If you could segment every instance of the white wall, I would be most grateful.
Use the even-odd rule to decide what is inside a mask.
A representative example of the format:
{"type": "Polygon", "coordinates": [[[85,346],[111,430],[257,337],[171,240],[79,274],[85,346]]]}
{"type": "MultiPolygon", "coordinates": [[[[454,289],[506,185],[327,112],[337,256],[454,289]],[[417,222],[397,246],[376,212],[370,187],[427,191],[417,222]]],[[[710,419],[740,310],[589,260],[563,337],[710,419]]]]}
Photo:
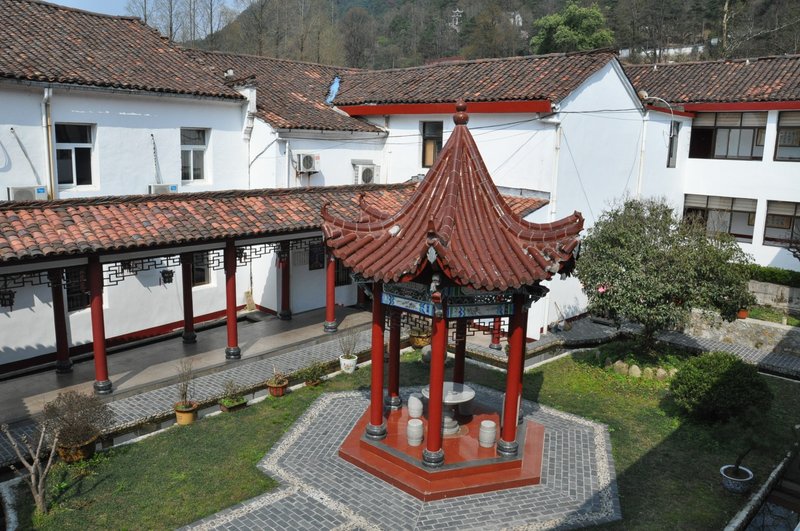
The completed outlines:
{"type": "Polygon", "coordinates": [[[0,85],[0,148],[0,200],[7,199],[5,188],[9,186],[23,186],[48,185],[47,158],[45,127],[42,124],[42,108],[43,90],[36,90],[28,88],[5,85],[0,85]],[[26,159],[20,144],[11,132],[12,127],[31,159],[33,167],[26,159]]]}
{"type": "MultiPolygon", "coordinates": [[[[350,185],[355,184],[353,161],[369,161],[380,167],[373,183],[386,183],[387,173],[384,162],[384,147],[385,137],[369,137],[343,132],[332,132],[319,135],[309,134],[306,138],[301,137],[302,133],[294,132],[290,135],[280,135],[287,138],[292,162],[296,163],[298,154],[320,154],[320,172],[308,174],[304,173],[298,175],[293,171],[297,168],[294,164],[287,184],[291,187],[314,186],[350,185]]],[[[287,186],[282,183],[280,187],[287,186]]]]}

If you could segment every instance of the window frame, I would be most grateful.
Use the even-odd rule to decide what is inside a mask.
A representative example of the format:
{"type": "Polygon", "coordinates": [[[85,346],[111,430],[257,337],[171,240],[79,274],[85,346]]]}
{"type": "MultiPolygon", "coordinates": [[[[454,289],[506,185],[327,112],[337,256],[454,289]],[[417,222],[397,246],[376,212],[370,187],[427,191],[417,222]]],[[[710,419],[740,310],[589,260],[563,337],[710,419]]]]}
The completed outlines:
{"type": "Polygon", "coordinates": [[[210,129],[204,128],[198,128],[182,127],[180,130],[180,143],[181,159],[180,163],[181,171],[181,179],[182,183],[202,182],[207,180],[206,159],[206,154],[208,149],[210,134],[210,129]],[[194,144],[184,143],[184,132],[190,131],[202,133],[203,139],[203,144],[194,144]],[[200,154],[202,164],[199,177],[195,177],[195,172],[196,154],[200,154]],[[189,153],[188,160],[188,173],[183,172],[186,166],[184,162],[184,153],[189,153]],[[187,173],[189,177],[186,177],[187,173]]]}
{"type": "Polygon", "coordinates": [[[64,122],[54,123],[53,129],[56,182],[59,187],[66,188],[85,186],[92,186],[94,183],[94,173],[92,168],[93,164],[94,152],[95,128],[94,124],[64,122]],[[83,142],[59,141],[60,128],[65,126],[86,128],[88,135],[88,142],[83,142]],[[83,150],[88,150],[88,182],[79,182],[79,180],[85,181],[85,178],[79,179],[78,163],[77,162],[76,149],[83,150]],[[62,182],[63,175],[59,169],[60,165],[59,152],[70,152],[70,162],[71,172],[70,181],[66,182],[62,182]]]}
{"type": "Polygon", "coordinates": [[[763,239],[763,245],[774,247],[781,247],[785,248],[789,247],[795,242],[800,240],[800,203],[791,201],[778,201],[768,200],[763,239]],[[794,214],[782,214],[770,213],[770,208],[773,203],[791,203],[794,207],[794,214]],[[788,239],[771,236],[766,235],[769,229],[774,229],[783,230],[788,232],[788,239]],[[782,217],[785,221],[781,222],[782,217]]]}
{"type": "Polygon", "coordinates": [[[351,272],[351,268],[345,267],[342,261],[336,258],[335,271],[335,280],[334,285],[335,287],[351,285],[352,283],[351,272]]]}
{"type": "Polygon", "coordinates": [[[421,164],[422,168],[429,168],[434,165],[443,146],[444,121],[420,121],[420,129],[422,141],[421,164]],[[433,142],[433,148],[432,155],[429,161],[427,156],[428,152],[427,146],[433,142]],[[434,126],[439,130],[432,132],[427,131],[429,125],[434,126]]]}
{"type": "Polygon", "coordinates": [[[739,112],[725,112],[703,113],[709,115],[714,114],[714,125],[692,125],[690,140],[689,158],[700,159],[727,160],[748,160],[763,161],[764,151],[766,136],[766,126],[743,126],[744,114],[763,114],[765,123],[767,113],[763,111],[755,111],[751,113],[739,112]],[[708,147],[708,153],[704,156],[697,156],[696,132],[710,131],[711,135],[708,147]],[[742,131],[749,131],[752,135],[749,150],[750,156],[738,156],[742,131]],[[726,143],[726,155],[717,154],[717,147],[719,136],[722,131],[726,132],[728,136],[726,143]],[[739,115],[739,125],[719,125],[720,115],[725,116],[739,115]],[[731,156],[728,151],[731,141],[730,137],[735,130],[739,136],[737,143],[737,156],[731,156]],[[757,148],[761,148],[761,155],[753,154],[757,148]]]}
{"type": "Polygon", "coordinates": [[[778,118],[774,159],[775,161],[786,162],[800,162],[800,125],[781,125],[782,119],[790,113],[795,113],[800,114],[800,111],[781,111],[778,118]],[[786,148],[798,148],[798,156],[780,156],[779,153],[781,147],[786,148]],[[782,135],[790,133],[795,137],[795,143],[790,144],[786,143],[782,143],[782,135]]]}
{"type": "Polygon", "coordinates": [[[209,263],[209,252],[203,252],[201,251],[192,253],[192,288],[206,286],[211,283],[211,275],[210,273],[211,269],[209,263]],[[198,280],[198,272],[202,272],[203,276],[203,280],[198,280]]]}
{"type": "Polygon", "coordinates": [[[692,216],[699,216],[704,222],[707,231],[711,231],[714,227],[709,227],[710,212],[724,212],[728,213],[727,220],[727,225],[724,231],[720,230],[715,232],[723,232],[735,238],[738,243],[752,243],[755,235],[754,227],[755,211],[747,210],[743,210],[735,207],[736,199],[742,200],[757,201],[752,198],[745,198],[725,196],[707,196],[699,194],[685,194],[684,198],[683,219],[688,219],[692,216]],[[746,225],[753,228],[751,235],[736,233],[732,232],[735,214],[747,214],[746,225]],[[687,200],[690,195],[705,198],[705,207],[693,206],[687,206],[687,200]],[[713,208],[709,205],[712,199],[730,200],[731,208],[713,208]]]}
{"type": "Polygon", "coordinates": [[[65,279],[64,286],[67,310],[70,313],[83,310],[90,307],[91,303],[91,296],[88,281],[88,267],[84,265],[65,268],[65,279]]]}

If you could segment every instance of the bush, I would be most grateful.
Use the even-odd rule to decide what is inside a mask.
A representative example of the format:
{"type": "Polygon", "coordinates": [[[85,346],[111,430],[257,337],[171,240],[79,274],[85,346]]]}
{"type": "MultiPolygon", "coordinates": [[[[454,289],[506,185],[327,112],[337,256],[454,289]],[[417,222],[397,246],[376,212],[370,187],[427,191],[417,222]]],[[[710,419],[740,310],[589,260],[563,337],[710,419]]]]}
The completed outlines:
{"type": "Polygon", "coordinates": [[[749,265],[749,275],[751,280],[771,283],[783,285],[791,287],[800,288],[800,272],[773,267],[767,267],[754,264],[749,265]]]}
{"type": "Polygon", "coordinates": [[[328,367],[324,362],[316,361],[294,373],[298,379],[308,383],[319,383],[328,373],[328,367]]]}
{"type": "Polygon", "coordinates": [[[753,413],[763,415],[771,406],[773,396],[768,386],[755,367],[744,362],[732,354],[721,352],[711,352],[689,360],[677,374],[671,384],[670,388],[675,403],[690,416],[700,420],[715,421],[725,421],[736,418],[743,418],[753,413]]]}
{"type": "Polygon", "coordinates": [[[114,415],[110,408],[95,395],[83,394],[76,391],[69,391],[60,394],[52,401],[45,404],[44,409],[45,422],[58,436],[59,445],[66,447],[79,446],[100,435],[102,431],[111,425],[114,415]]]}

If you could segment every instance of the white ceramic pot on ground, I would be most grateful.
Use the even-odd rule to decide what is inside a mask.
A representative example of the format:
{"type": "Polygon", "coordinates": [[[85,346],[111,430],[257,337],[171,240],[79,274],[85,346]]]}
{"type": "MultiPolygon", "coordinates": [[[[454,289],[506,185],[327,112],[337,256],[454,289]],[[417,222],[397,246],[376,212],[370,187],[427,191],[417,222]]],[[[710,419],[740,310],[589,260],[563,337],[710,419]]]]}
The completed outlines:
{"type": "Polygon", "coordinates": [[[341,371],[348,374],[352,374],[355,370],[357,362],[357,357],[353,356],[352,358],[347,358],[340,356],[339,358],[341,371]]]}

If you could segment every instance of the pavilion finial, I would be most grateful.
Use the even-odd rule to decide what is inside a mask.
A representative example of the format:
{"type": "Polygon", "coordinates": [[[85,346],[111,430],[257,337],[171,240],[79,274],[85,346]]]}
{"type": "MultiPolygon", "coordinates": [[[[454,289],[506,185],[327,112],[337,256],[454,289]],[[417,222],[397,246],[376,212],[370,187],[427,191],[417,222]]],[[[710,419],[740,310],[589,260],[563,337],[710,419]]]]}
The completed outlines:
{"type": "Polygon", "coordinates": [[[466,112],[467,107],[466,103],[462,100],[458,100],[456,103],[456,112],[453,117],[454,123],[457,125],[466,125],[469,120],[468,114],[466,112]]]}

